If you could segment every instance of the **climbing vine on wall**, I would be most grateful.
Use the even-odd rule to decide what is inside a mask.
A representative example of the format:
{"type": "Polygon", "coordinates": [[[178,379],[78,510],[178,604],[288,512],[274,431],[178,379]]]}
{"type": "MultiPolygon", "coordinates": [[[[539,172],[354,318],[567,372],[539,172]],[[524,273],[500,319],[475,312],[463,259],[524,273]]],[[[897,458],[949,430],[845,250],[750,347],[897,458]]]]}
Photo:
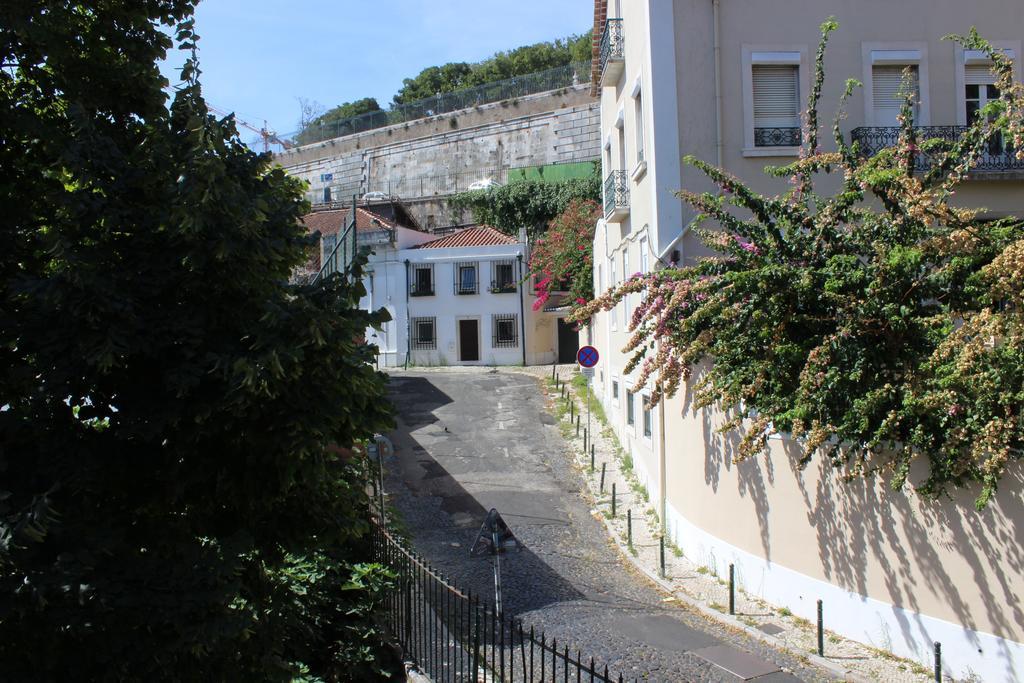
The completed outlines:
{"type": "Polygon", "coordinates": [[[508,234],[515,235],[524,226],[532,236],[540,234],[550,222],[567,209],[573,201],[591,200],[595,202],[601,200],[601,186],[596,163],[594,174],[586,178],[575,178],[558,181],[538,181],[530,180],[513,182],[503,186],[461,193],[450,198],[449,205],[452,211],[471,210],[475,222],[491,225],[508,234]]]}
{"type": "Polygon", "coordinates": [[[984,50],[991,59],[1000,94],[957,140],[924,139],[913,123],[913,94],[908,94],[901,112],[898,143],[870,157],[840,131],[845,103],[859,83],[848,80],[832,126],[836,151],[820,150],[817,129],[825,47],[836,22],[823,23],[800,160],[765,172],[790,180],[790,189],[778,196],[760,196],[738,179],[693,157],[686,159],[719,186],[716,193],[679,192],[679,196],[699,212],[693,229],[717,254],[686,267],[638,275],[575,311],[580,322],[636,292],[644,295],[630,322],[630,371],[639,367],[638,386],[652,381],[654,401],[675,393],[683,380],[690,383],[697,407],[717,406],[730,416],[723,429],[741,432],[740,459],[763,451],[770,434],[789,431],[803,448],[802,465],[819,456],[855,475],[882,473],[896,489],[905,486],[914,462],[926,463],[915,489],[925,496],[938,496],[951,488],[979,484],[976,507],[986,506],[1010,462],[1021,457],[1024,435],[1024,228],[1017,218],[981,220],[981,210],[952,206],[952,198],[974,162],[1000,140],[1010,141],[1018,159],[1024,159],[1024,91],[1012,78],[1012,62],[976,34],[948,37],[967,49],[984,50]],[[828,195],[815,192],[816,179],[839,176],[841,189],[828,195]]]}
{"type": "Polygon", "coordinates": [[[533,308],[538,311],[547,303],[554,292],[567,292],[566,301],[573,306],[583,305],[593,297],[593,245],[596,223],[600,215],[599,205],[593,200],[573,200],[550,224],[547,231],[537,239],[533,246],[529,262],[529,272],[534,277],[536,298],[533,308]]]}

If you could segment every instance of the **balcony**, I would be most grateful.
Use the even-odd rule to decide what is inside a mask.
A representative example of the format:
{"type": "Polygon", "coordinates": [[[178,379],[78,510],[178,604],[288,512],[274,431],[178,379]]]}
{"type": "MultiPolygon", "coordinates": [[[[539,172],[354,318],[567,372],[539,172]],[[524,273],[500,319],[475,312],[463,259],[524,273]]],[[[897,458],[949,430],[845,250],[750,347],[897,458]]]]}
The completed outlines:
{"type": "Polygon", "coordinates": [[[604,210],[606,221],[619,222],[629,214],[629,182],[628,173],[623,170],[617,170],[609,173],[604,183],[604,210]]]}
{"type": "MultiPolygon", "coordinates": [[[[1002,135],[997,133],[987,143],[978,157],[971,166],[971,175],[1012,174],[1015,178],[1024,173],[1024,161],[1017,158],[1015,149],[1009,144],[1005,142],[1002,135]]],[[[858,127],[851,132],[852,141],[860,143],[860,152],[867,157],[873,156],[882,150],[897,145],[900,131],[900,127],[858,127]]],[[[919,146],[926,140],[937,139],[952,144],[969,128],[965,126],[928,126],[916,128],[919,146]]],[[[944,150],[940,148],[929,153],[922,151],[915,154],[914,164],[915,170],[921,172],[928,170],[934,162],[940,159],[944,150]]]]}
{"type": "Polygon", "coordinates": [[[606,21],[600,49],[600,62],[601,70],[600,83],[602,87],[616,85],[624,69],[624,42],[621,18],[608,18],[606,21]]]}

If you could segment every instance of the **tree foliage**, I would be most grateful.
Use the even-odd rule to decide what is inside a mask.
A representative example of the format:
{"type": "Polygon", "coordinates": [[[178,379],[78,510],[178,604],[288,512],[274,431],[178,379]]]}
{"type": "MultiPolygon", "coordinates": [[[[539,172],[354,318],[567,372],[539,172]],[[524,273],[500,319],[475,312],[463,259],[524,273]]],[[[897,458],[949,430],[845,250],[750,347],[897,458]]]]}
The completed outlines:
{"type": "Polygon", "coordinates": [[[569,300],[575,305],[581,305],[593,298],[593,243],[597,221],[600,216],[600,206],[596,201],[573,199],[566,209],[553,220],[545,233],[537,239],[531,252],[528,268],[530,273],[536,280],[535,286],[537,298],[534,304],[534,310],[540,310],[555,292],[566,292],[569,300]]]}
{"type": "Polygon", "coordinates": [[[583,35],[534,44],[496,53],[491,57],[475,64],[463,62],[448,63],[441,66],[431,66],[421,71],[416,77],[404,79],[402,87],[393,99],[394,105],[402,104],[454,91],[566,65],[575,62],[589,60],[591,56],[591,31],[583,35]]]}
{"type": "Polygon", "coordinates": [[[801,160],[768,172],[789,179],[793,187],[778,197],[759,196],[738,179],[697,159],[687,159],[718,185],[720,193],[679,193],[701,213],[695,222],[702,240],[718,254],[688,267],[637,276],[578,310],[580,321],[633,293],[645,294],[632,316],[629,372],[639,366],[638,387],[654,377],[654,399],[676,392],[682,380],[692,380],[696,406],[720,406],[734,417],[724,428],[744,430],[740,458],[762,451],[771,432],[790,431],[804,447],[803,464],[818,454],[853,474],[887,472],[895,489],[905,485],[916,460],[927,464],[917,491],[934,497],[952,487],[980,484],[977,507],[986,505],[1010,462],[1021,457],[1024,439],[1024,229],[1017,219],[980,220],[980,210],[953,207],[951,199],[976,159],[1002,136],[1024,151],[1024,91],[1013,81],[1011,61],[975,34],[949,37],[969,49],[983,50],[991,57],[1001,93],[956,142],[922,139],[912,120],[911,92],[902,110],[898,144],[868,159],[841,131],[843,102],[859,84],[849,81],[832,128],[837,151],[820,151],[817,139],[817,106],[824,76],[822,62],[828,35],[837,25],[831,20],[824,25],[801,160]],[[822,174],[840,177],[841,189],[829,196],[815,193],[815,179],[822,174]]]}
{"type": "Polygon", "coordinates": [[[369,563],[360,459],[342,459],[327,444],[349,446],[389,424],[383,377],[371,369],[372,350],[360,341],[366,327],[379,324],[383,316],[357,310],[363,287],[338,276],[315,288],[287,286],[288,275],[303,261],[309,242],[297,220],[304,211],[301,183],[241,144],[232,120],[209,116],[199,87],[192,22],[193,0],[91,1],[68,4],[24,0],[0,8],[0,197],[6,207],[0,270],[0,655],[4,680],[374,680],[390,665],[373,617],[388,577],[379,566],[369,563]],[[174,43],[193,54],[169,109],[157,65],[174,43]]]}
{"type": "Polygon", "coordinates": [[[513,182],[503,186],[465,192],[452,196],[449,200],[449,208],[456,213],[469,208],[476,222],[491,225],[508,234],[515,235],[520,228],[526,227],[532,236],[540,234],[549,223],[568,209],[573,202],[588,201],[601,201],[601,183],[598,174],[598,164],[595,163],[594,174],[586,178],[575,178],[557,181],[525,180],[513,182]]]}
{"type": "Polygon", "coordinates": [[[313,136],[310,132],[323,126],[329,126],[338,122],[367,113],[382,111],[376,99],[371,97],[367,97],[351,102],[346,102],[307,120],[305,116],[300,122],[300,131],[296,139],[296,144],[301,145],[313,141],[313,136]]]}

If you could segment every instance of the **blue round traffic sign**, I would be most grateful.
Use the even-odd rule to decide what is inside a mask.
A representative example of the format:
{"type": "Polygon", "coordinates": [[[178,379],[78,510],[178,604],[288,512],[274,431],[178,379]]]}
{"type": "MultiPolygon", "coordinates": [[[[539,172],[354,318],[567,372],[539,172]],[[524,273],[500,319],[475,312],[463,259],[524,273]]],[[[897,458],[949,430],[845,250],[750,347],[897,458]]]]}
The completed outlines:
{"type": "Polygon", "coordinates": [[[591,368],[597,365],[599,358],[599,354],[596,348],[592,346],[582,346],[577,353],[577,361],[580,366],[586,368],[591,368]]]}

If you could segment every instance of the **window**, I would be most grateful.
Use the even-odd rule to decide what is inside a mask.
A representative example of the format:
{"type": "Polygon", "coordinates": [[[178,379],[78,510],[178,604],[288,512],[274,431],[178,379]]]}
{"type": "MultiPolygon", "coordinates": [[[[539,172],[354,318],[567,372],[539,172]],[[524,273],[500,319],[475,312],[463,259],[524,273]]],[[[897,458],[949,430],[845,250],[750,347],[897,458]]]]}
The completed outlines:
{"type": "Polygon", "coordinates": [[[455,274],[456,278],[455,285],[455,294],[462,295],[477,294],[478,290],[477,274],[478,268],[476,263],[457,263],[455,266],[455,274]]]}
{"type": "Polygon", "coordinates": [[[638,164],[644,161],[645,157],[644,152],[644,132],[642,96],[642,91],[637,91],[634,100],[635,125],[636,129],[636,155],[638,164]]]}
{"type": "Polygon", "coordinates": [[[753,127],[753,143],[755,147],[799,146],[801,142],[799,64],[752,64],[753,127]]]}
{"type": "Polygon", "coordinates": [[[978,116],[979,111],[989,103],[999,98],[999,91],[995,83],[995,77],[991,70],[991,65],[987,63],[965,65],[964,73],[965,79],[965,91],[964,95],[965,107],[965,117],[967,125],[971,125],[978,116]]]}
{"type": "Polygon", "coordinates": [[[626,413],[627,425],[632,426],[635,424],[635,408],[634,397],[635,395],[632,391],[626,390],[626,413]]]}
{"type": "Polygon", "coordinates": [[[910,86],[915,96],[914,117],[915,122],[919,122],[920,116],[919,110],[920,102],[920,82],[917,64],[894,65],[890,64],[873,64],[872,69],[872,91],[874,122],[876,126],[887,127],[894,127],[899,125],[898,119],[904,100],[902,96],[904,72],[907,68],[911,70],[911,81],[910,86]]]}
{"type": "Polygon", "coordinates": [[[507,293],[516,291],[516,284],[514,274],[513,263],[510,259],[505,261],[497,261],[492,264],[492,271],[493,279],[491,285],[491,291],[495,293],[507,293]]]}
{"type": "Polygon", "coordinates": [[[434,317],[412,318],[412,345],[414,349],[421,350],[432,350],[436,349],[436,337],[435,333],[436,321],[434,317]]]}
{"type": "Polygon", "coordinates": [[[518,346],[518,329],[517,320],[518,316],[514,314],[506,315],[492,315],[492,348],[514,348],[518,346]]]}
{"type": "MultiPolygon", "coordinates": [[[[622,260],[622,277],[623,281],[629,279],[629,264],[628,243],[623,245],[622,260]]],[[[629,295],[627,294],[623,296],[624,317],[623,322],[624,328],[629,325],[630,315],[629,295]]]]}
{"type": "Polygon", "coordinates": [[[426,265],[418,265],[414,267],[414,274],[412,286],[411,296],[429,296],[434,294],[433,279],[433,265],[430,264],[426,265]]]}
{"type": "Polygon", "coordinates": [[[645,396],[642,400],[643,424],[643,436],[649,438],[652,436],[652,423],[653,419],[651,402],[649,398],[645,396]]]}
{"type": "Polygon", "coordinates": [[[332,196],[331,189],[329,186],[323,188],[323,203],[330,203],[332,200],[332,196]]]}
{"type": "Polygon", "coordinates": [[[647,237],[642,237],[639,244],[640,246],[641,272],[645,273],[649,272],[649,242],[647,237]]]}
{"type": "Polygon", "coordinates": [[[613,379],[611,385],[612,400],[617,402],[619,398],[619,385],[618,380],[613,379]]]}

